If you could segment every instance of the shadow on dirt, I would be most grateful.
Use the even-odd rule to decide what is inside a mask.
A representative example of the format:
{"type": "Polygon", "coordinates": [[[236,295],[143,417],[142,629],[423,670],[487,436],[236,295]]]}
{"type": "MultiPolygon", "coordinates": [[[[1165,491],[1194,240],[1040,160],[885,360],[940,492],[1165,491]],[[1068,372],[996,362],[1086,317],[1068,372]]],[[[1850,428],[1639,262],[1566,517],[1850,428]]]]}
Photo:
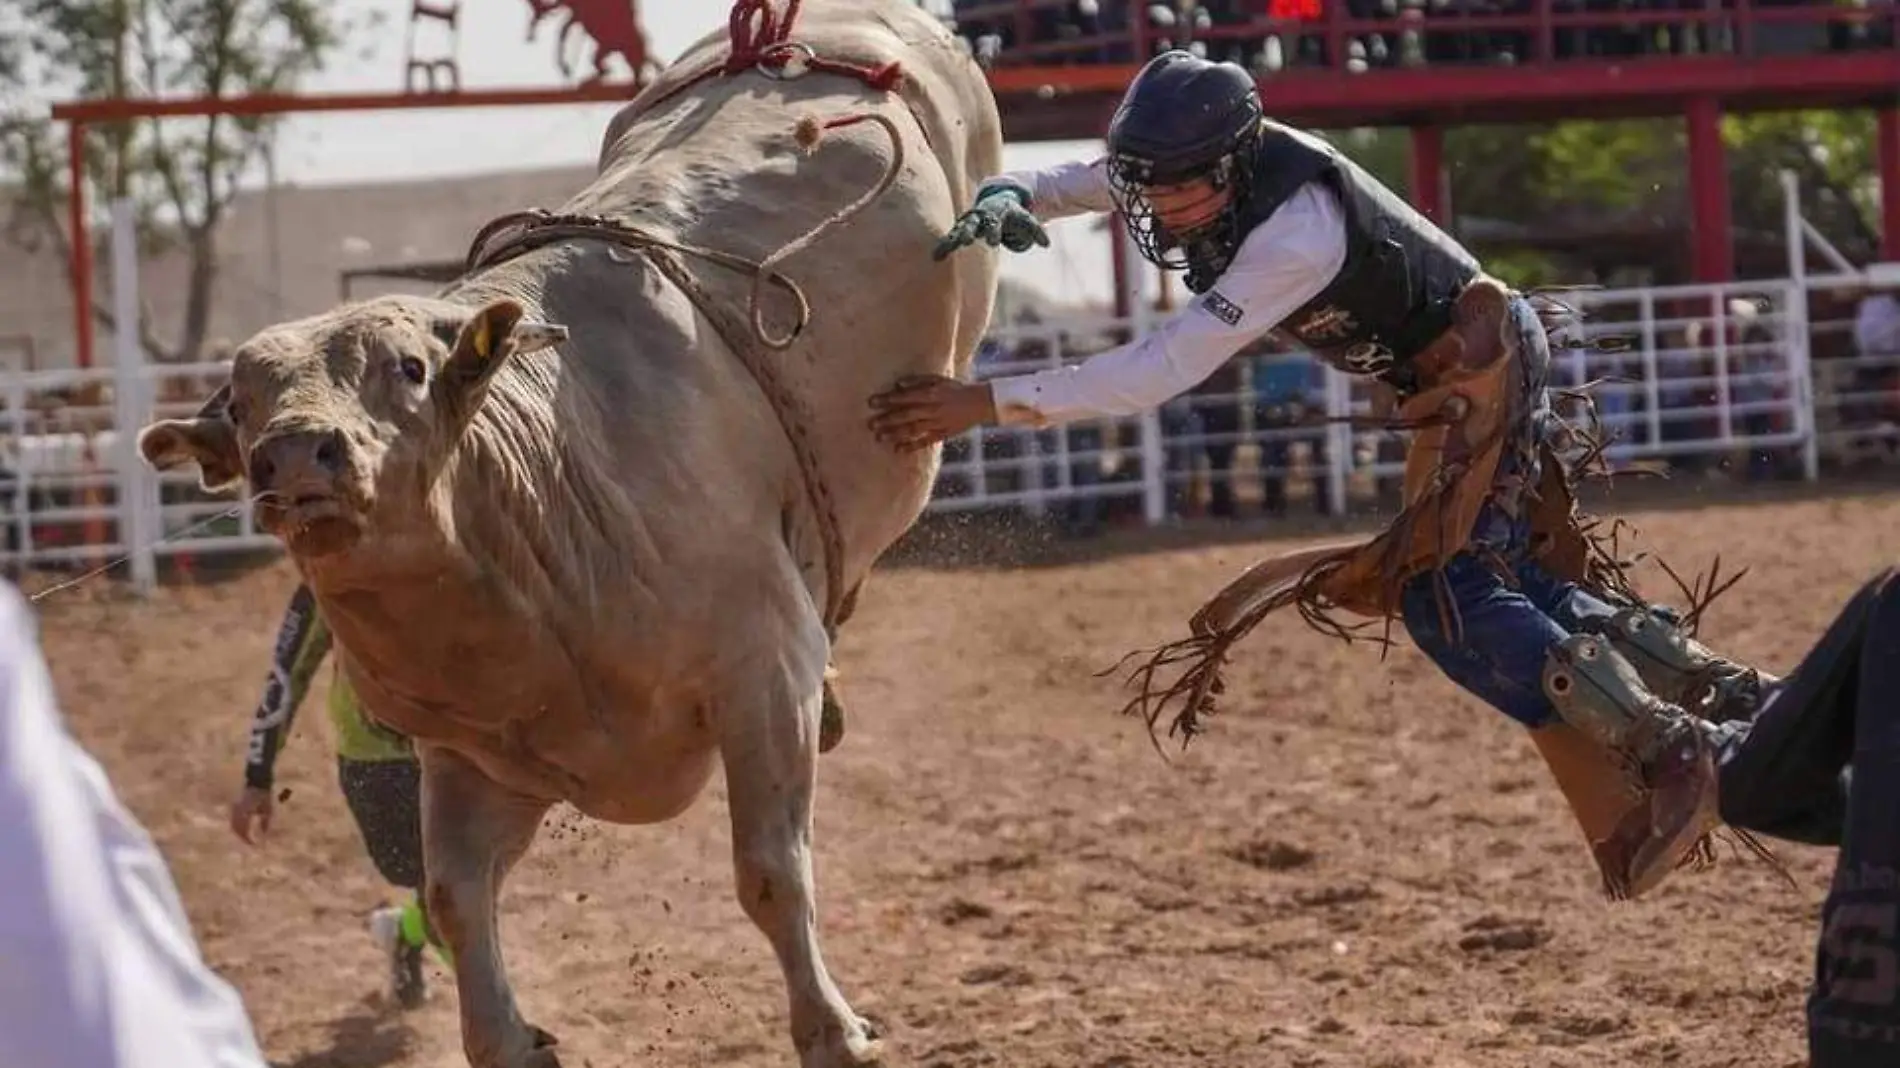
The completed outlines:
{"type": "Polygon", "coordinates": [[[329,1024],[328,1047],[304,1053],[293,1060],[272,1063],[272,1068],[377,1068],[398,1063],[409,1054],[414,1035],[399,1011],[370,997],[358,1005],[355,1012],[329,1024]]]}

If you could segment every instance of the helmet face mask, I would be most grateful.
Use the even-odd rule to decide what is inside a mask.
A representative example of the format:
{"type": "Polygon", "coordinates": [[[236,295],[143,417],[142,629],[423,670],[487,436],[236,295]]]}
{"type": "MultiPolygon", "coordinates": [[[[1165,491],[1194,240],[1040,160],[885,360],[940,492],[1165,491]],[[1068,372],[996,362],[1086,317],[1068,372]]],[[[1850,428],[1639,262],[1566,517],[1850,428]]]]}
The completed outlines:
{"type": "Polygon", "coordinates": [[[1236,162],[1231,155],[1195,173],[1158,179],[1146,161],[1135,161],[1128,167],[1126,156],[1109,160],[1110,184],[1126,228],[1144,258],[1165,269],[1184,269],[1204,251],[1203,246],[1210,242],[1218,244],[1232,225],[1236,200],[1236,162]]]}
{"type": "Polygon", "coordinates": [[[1259,131],[1263,113],[1254,79],[1235,64],[1209,62],[1180,50],[1164,52],[1147,63],[1131,83],[1108,129],[1108,178],[1129,235],[1144,258],[1164,269],[1223,266],[1237,242],[1237,209],[1249,177],[1245,158],[1259,131]]]}

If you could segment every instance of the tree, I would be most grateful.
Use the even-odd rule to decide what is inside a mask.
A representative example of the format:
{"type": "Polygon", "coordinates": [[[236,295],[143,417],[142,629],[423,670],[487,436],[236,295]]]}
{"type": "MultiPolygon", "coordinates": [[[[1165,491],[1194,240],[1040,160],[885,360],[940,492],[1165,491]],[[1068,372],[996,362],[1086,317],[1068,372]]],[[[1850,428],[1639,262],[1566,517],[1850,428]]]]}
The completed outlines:
{"type": "Polygon", "coordinates": [[[1804,214],[1851,259],[1868,262],[1880,258],[1880,190],[1874,155],[1876,117],[1871,108],[1821,112],[1782,112],[1728,118],[1723,125],[1730,156],[1732,210],[1737,224],[1779,229],[1783,209],[1779,170],[1791,169],[1800,180],[1804,214]]]}
{"type": "MultiPolygon", "coordinates": [[[[327,0],[13,0],[11,13],[0,13],[0,195],[12,199],[1,236],[28,249],[51,248],[69,269],[74,249],[64,224],[67,205],[66,130],[26,104],[30,98],[198,95],[216,97],[293,90],[300,78],[321,68],[355,27],[338,18],[327,0]]],[[[189,362],[199,359],[206,343],[217,280],[216,232],[243,179],[260,165],[272,145],[278,122],[274,117],[214,117],[105,123],[91,129],[83,147],[88,180],[102,195],[90,199],[103,210],[111,199],[128,197],[135,206],[142,255],[181,249],[189,265],[187,296],[175,338],[161,339],[147,313],[135,327],[144,350],[155,360],[189,362]]],[[[108,330],[119,328],[107,307],[96,301],[92,313],[108,330]]]]}
{"type": "MultiPolygon", "coordinates": [[[[1570,122],[1539,126],[1469,126],[1452,131],[1446,138],[1453,205],[1483,205],[1483,215],[1533,228],[1558,222],[1617,221],[1663,227],[1686,219],[1689,209],[1686,124],[1680,119],[1642,119],[1610,122],[1570,122]]],[[[1725,117],[1722,130],[1727,156],[1733,230],[1781,238],[1783,213],[1781,170],[1792,170],[1801,180],[1804,213],[1851,258],[1865,261],[1879,256],[1878,187],[1872,155],[1874,116],[1868,109],[1821,112],[1775,112],[1725,117]]],[[[1404,131],[1381,132],[1380,139],[1397,143],[1367,149],[1372,158],[1404,160],[1404,131]]],[[[1524,282],[1570,281],[1555,264],[1546,264],[1524,282]]]]}

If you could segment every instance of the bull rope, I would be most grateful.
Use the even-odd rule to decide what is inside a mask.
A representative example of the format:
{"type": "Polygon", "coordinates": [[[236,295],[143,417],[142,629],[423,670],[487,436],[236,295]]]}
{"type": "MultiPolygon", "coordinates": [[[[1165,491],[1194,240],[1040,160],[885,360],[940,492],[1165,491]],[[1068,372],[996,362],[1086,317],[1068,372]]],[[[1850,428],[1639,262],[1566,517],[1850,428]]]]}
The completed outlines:
{"type": "MultiPolygon", "coordinates": [[[[671,240],[640,227],[600,215],[558,214],[539,209],[511,213],[490,221],[474,236],[465,260],[463,277],[553,242],[571,239],[603,239],[645,254],[661,273],[681,289],[728,343],[765,395],[793,451],[805,494],[819,524],[826,576],[824,627],[833,635],[847,602],[843,572],[844,546],[834,498],[825,478],[797,396],[786,385],[768,354],[791,347],[809,323],[812,311],[805,293],[777,266],[868,208],[894,184],[905,163],[904,141],[894,122],[878,112],[856,112],[824,121],[809,116],[799,120],[793,135],[800,150],[814,152],[825,131],[871,121],[884,129],[893,153],[877,183],[865,193],[760,260],[692,243],[671,240]],[[730,309],[713,298],[681,261],[683,256],[697,257],[752,277],[746,326],[742,331],[730,309]],[[792,297],[796,310],[793,326],[781,336],[770,333],[764,320],[763,298],[767,285],[778,285],[792,297]],[[497,242],[495,236],[512,228],[514,232],[497,242]]],[[[754,70],[778,81],[817,71],[855,78],[881,93],[895,91],[904,77],[897,61],[871,66],[821,57],[810,46],[790,39],[801,0],[788,0],[782,22],[775,19],[769,0],[736,0],[729,19],[730,54],[722,61],[708,66],[654,97],[649,108],[708,78],[754,70]]]]}

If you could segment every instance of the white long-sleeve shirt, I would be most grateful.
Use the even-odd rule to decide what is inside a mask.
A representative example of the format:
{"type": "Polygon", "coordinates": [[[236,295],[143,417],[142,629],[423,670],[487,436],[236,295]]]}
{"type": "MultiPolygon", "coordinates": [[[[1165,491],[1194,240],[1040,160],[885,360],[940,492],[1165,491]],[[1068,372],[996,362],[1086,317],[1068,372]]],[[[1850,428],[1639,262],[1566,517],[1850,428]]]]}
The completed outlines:
{"type": "MultiPolygon", "coordinates": [[[[1199,384],[1242,348],[1263,335],[1328,286],[1343,267],[1348,246],[1344,213],[1336,195],[1320,182],[1307,182],[1243,239],[1228,267],[1209,288],[1151,332],[1076,365],[990,380],[1000,423],[1044,426],[1089,417],[1131,415],[1163,403],[1199,384]]],[[[1044,222],[1082,213],[1111,211],[1115,207],[1103,159],[1063,163],[1047,169],[1004,173],[983,183],[983,187],[1014,186],[1029,192],[1031,210],[1044,222]]]]}
{"type": "Polygon", "coordinates": [[[30,1068],[266,1068],[239,995],[203,962],[164,859],[140,824],[120,803],[99,764],[64,730],[27,606],[11,586],[0,582],[0,1066],[30,1068]]]}

